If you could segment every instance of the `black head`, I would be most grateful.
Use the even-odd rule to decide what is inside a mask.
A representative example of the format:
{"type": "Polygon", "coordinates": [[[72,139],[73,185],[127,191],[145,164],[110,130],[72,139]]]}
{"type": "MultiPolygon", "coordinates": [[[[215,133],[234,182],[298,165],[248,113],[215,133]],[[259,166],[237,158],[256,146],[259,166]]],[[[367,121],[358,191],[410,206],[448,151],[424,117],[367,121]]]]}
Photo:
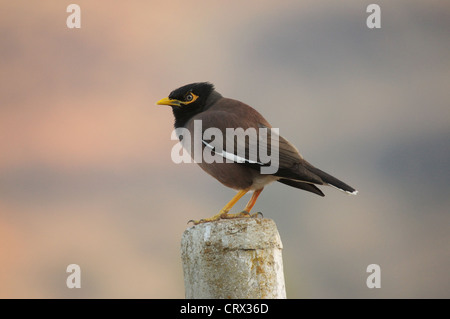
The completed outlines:
{"type": "Polygon", "coordinates": [[[182,127],[190,118],[204,110],[208,98],[214,90],[214,86],[210,83],[206,82],[201,82],[197,83],[194,83],[183,86],[171,92],[168,97],[157,102],[157,105],[168,105],[172,107],[173,112],[175,119],[175,128],[182,127]]]}

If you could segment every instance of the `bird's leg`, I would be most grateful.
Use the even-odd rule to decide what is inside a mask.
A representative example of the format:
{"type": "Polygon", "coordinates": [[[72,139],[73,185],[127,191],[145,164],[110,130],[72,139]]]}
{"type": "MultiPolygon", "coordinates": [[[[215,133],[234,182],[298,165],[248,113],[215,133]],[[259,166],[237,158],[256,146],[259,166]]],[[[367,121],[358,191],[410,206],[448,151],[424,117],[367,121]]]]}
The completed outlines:
{"type": "MultiPolygon", "coordinates": [[[[195,225],[208,222],[219,220],[219,219],[236,218],[235,214],[228,214],[229,210],[248,192],[248,189],[244,190],[240,190],[225,206],[219,213],[209,218],[202,219],[197,221],[191,220],[187,223],[191,222],[195,225]]],[[[238,216],[241,217],[245,217],[243,216],[238,216]]]]}
{"type": "Polygon", "coordinates": [[[250,217],[257,218],[260,213],[262,217],[262,214],[259,212],[254,214],[250,214],[251,209],[252,209],[255,204],[257,199],[263,190],[265,188],[262,188],[255,191],[254,192],[251,198],[242,212],[236,215],[246,215],[244,216],[239,216],[242,217],[250,217]]]}

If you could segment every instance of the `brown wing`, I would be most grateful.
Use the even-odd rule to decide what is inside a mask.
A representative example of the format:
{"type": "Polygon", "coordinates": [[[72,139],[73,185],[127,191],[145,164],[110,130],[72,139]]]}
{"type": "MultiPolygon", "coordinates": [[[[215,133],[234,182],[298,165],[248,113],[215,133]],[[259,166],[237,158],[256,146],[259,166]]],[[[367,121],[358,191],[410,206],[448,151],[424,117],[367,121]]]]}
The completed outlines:
{"type": "Polygon", "coordinates": [[[272,129],[270,125],[261,114],[249,106],[239,101],[223,98],[208,110],[197,115],[189,121],[188,127],[192,127],[193,120],[202,120],[202,133],[208,136],[202,140],[204,147],[210,148],[214,153],[224,157],[227,161],[241,164],[263,172],[262,168],[271,166],[277,168],[271,175],[308,183],[323,184],[322,179],[307,169],[307,163],[293,145],[277,133],[276,129],[272,129]],[[214,129],[222,134],[213,135],[214,129]]]}

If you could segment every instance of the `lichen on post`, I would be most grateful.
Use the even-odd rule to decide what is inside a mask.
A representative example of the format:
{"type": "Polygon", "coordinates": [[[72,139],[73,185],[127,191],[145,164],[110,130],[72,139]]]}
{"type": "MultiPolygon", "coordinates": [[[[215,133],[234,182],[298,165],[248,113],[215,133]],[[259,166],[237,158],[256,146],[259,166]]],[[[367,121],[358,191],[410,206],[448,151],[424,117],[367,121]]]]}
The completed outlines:
{"type": "Polygon", "coordinates": [[[222,220],[196,225],[187,229],[182,235],[181,250],[186,298],[212,298],[219,299],[223,298],[244,299],[286,298],[282,258],[282,243],[274,221],[270,219],[248,218],[239,218],[237,219],[222,220]]]}

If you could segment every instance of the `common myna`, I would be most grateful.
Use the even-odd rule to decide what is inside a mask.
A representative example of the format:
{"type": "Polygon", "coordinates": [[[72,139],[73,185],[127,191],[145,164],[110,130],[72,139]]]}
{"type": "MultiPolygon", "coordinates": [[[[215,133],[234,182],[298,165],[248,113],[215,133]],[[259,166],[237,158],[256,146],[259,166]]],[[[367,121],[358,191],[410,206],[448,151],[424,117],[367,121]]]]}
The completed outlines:
{"type": "MultiPolygon", "coordinates": [[[[248,105],[233,99],[226,98],[217,92],[212,84],[207,82],[189,84],[172,91],[168,97],[158,101],[157,105],[171,105],[175,121],[175,131],[186,130],[190,133],[191,139],[190,143],[183,145],[192,145],[197,142],[201,142],[201,151],[209,151],[223,161],[198,161],[198,157],[194,158],[202,169],[223,184],[238,191],[229,203],[217,214],[212,217],[193,222],[195,224],[230,218],[257,216],[257,214],[250,215],[250,212],[262,190],[268,184],[275,181],[323,196],[323,192],[314,185],[327,185],[332,186],[349,194],[358,194],[355,189],[334,177],[313,166],[302,157],[296,147],[275,132],[262,115],[248,105]],[[235,203],[249,191],[254,191],[252,196],[242,213],[232,214],[228,213],[235,203]],[[263,149],[268,153],[269,148],[271,155],[276,154],[276,158],[271,158],[271,166],[275,165],[277,169],[269,174],[263,173],[263,169],[268,167],[269,163],[261,160],[263,149]],[[229,130],[241,128],[247,132],[254,131],[257,135],[256,139],[251,139],[251,134],[238,139],[238,134],[230,137],[229,130]],[[205,138],[203,134],[209,129],[215,129],[222,133],[222,137],[217,136],[205,138]],[[201,135],[195,134],[195,123],[201,123],[201,135]],[[233,148],[226,147],[231,138],[233,142],[233,148]],[[267,134],[262,134],[262,129],[266,129],[267,134]],[[195,137],[202,141],[194,141],[195,137]],[[278,148],[271,148],[274,144],[278,148]],[[244,153],[238,151],[243,149],[244,153]]],[[[183,139],[185,135],[179,135],[181,143],[190,142],[183,139]]],[[[199,154],[190,154],[193,158],[199,154]]]]}

